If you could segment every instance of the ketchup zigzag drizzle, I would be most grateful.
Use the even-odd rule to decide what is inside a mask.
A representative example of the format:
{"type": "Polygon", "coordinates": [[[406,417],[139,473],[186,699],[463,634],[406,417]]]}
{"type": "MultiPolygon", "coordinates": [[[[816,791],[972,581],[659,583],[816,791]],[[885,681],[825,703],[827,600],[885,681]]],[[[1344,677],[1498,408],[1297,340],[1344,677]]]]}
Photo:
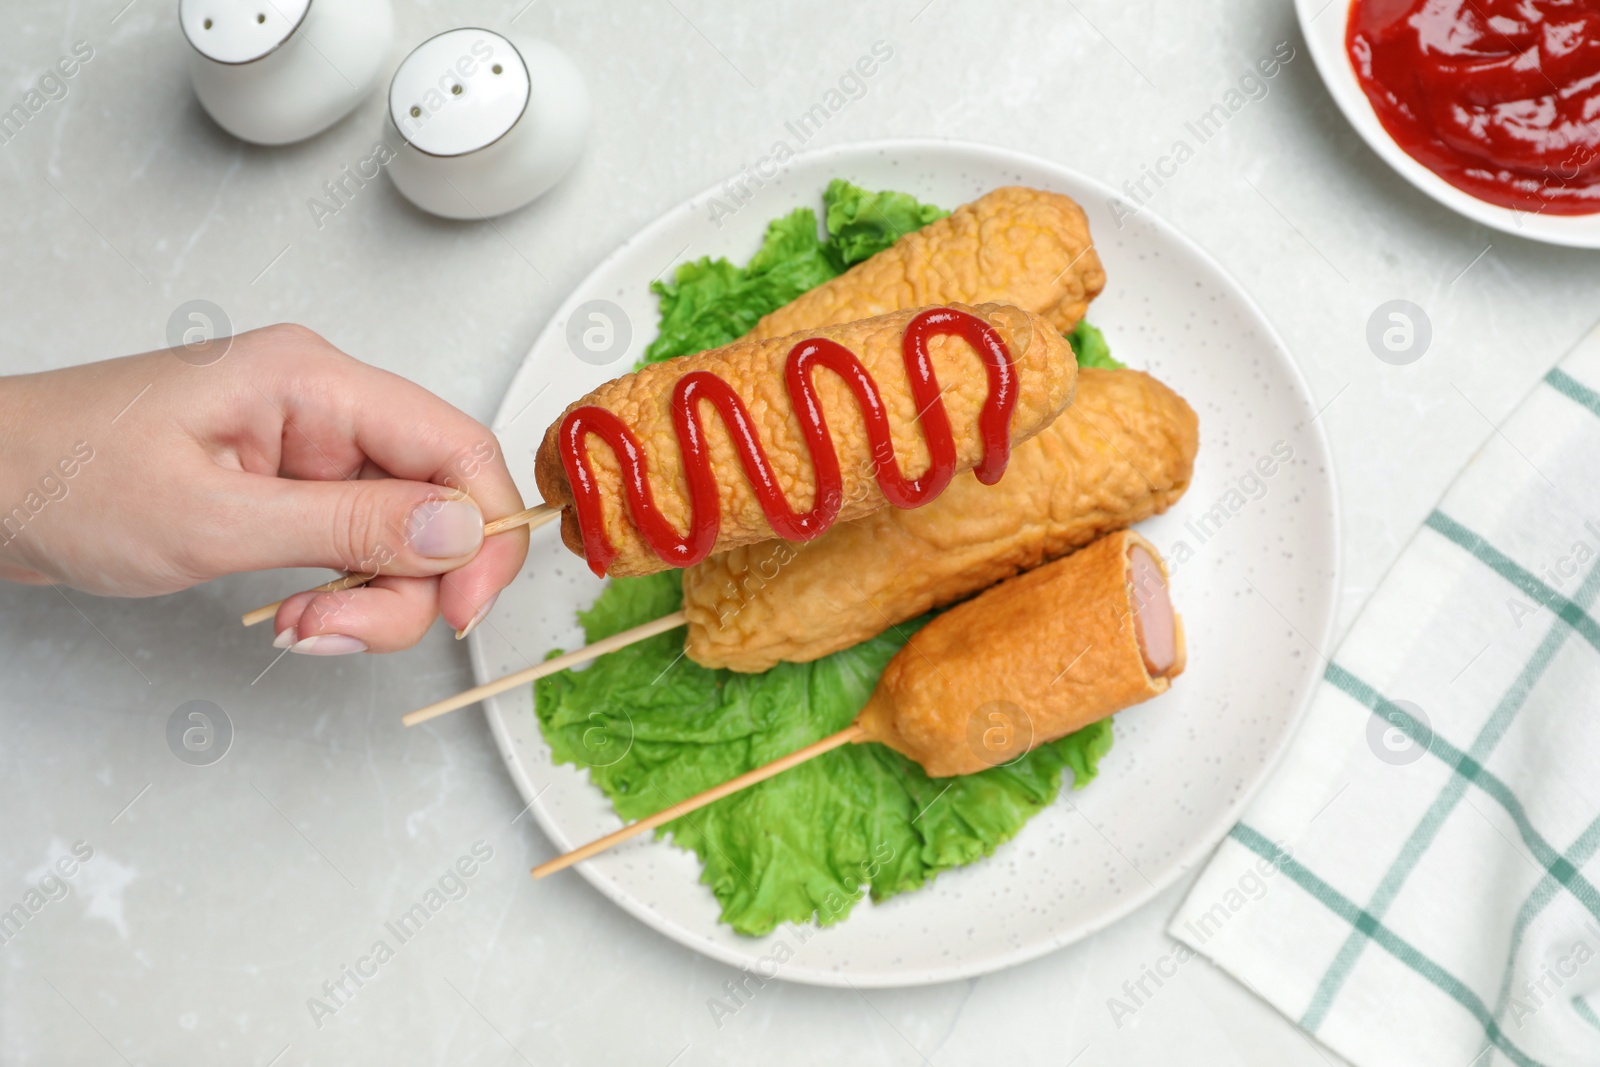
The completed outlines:
{"type": "Polygon", "coordinates": [[[997,331],[976,316],[952,308],[933,308],[914,316],[903,334],[902,349],[910,386],[931,457],[929,469],[916,479],[907,479],[898,465],[882,397],[872,377],[850,349],[825,338],[806,339],[790,349],[785,368],[785,385],[806,442],[817,480],[816,506],[797,514],[784,497],[743,401],[723,379],[708,371],[691,371],[676,383],[670,406],[689,487],[692,519],[688,535],[680,535],[656,507],[648,477],[648,459],[631,429],[611,411],[592,405],[576,408],[565,417],[559,431],[560,455],[572,489],[587,560],[594,573],[603,577],[618,553],[606,532],[600,493],[587,456],[586,439],[592,434],[607,442],[620,463],[629,516],[645,542],[662,561],[681,569],[703,560],[715,547],[721,524],[719,496],[708,443],[698,414],[701,402],[709,402],[723,419],[754,493],[776,535],[788,541],[805,541],[819,536],[835,522],[843,504],[843,487],[839,461],[812,378],[812,368],[820,365],[840,376],[854,395],[866,425],[878,485],[892,506],[916,508],[941,493],[955,474],[956,445],[928,348],[931,338],[952,334],[968,342],[986,365],[990,389],[978,419],[984,454],[974,473],[986,485],[1002,477],[1010,456],[1010,421],[1018,398],[1011,353],[997,331]]]}

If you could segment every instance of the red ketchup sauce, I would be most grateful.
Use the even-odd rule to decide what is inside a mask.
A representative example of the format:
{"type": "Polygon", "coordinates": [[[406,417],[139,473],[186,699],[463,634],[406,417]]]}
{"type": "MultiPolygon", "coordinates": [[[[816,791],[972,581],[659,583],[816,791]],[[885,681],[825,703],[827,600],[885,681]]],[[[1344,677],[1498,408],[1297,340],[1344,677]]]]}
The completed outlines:
{"type": "Polygon", "coordinates": [[[1353,0],[1345,43],[1359,81],[1383,126],[1406,152],[1457,188],[1488,202],[1508,208],[1559,215],[1581,215],[1600,211],[1600,3],[1595,0],[1353,0]]]}
{"type": "Polygon", "coordinates": [[[844,500],[840,464],[812,378],[812,368],[822,366],[843,378],[864,417],[878,485],[891,505],[901,508],[919,507],[941,493],[955,474],[956,446],[927,344],[936,336],[954,335],[969,343],[987,366],[989,391],[978,420],[984,455],[974,474],[987,485],[1001,478],[1010,456],[1010,421],[1018,398],[1010,350],[991,326],[967,312],[937,307],[914,316],[902,338],[903,357],[931,459],[929,469],[915,479],[905,477],[896,459],[887,414],[876,383],[852,351],[823,337],[802,341],[790,350],[785,367],[785,385],[808,448],[818,483],[814,507],[803,513],[794,512],[782,492],[743,401],[721,377],[706,371],[691,371],[677,381],[670,404],[690,494],[692,520],[687,534],[680,534],[655,505],[648,477],[648,460],[634,432],[615,414],[592,404],[576,408],[565,417],[558,433],[561,458],[572,489],[587,562],[602,578],[618,553],[605,530],[600,491],[587,456],[587,438],[592,434],[608,444],[620,463],[629,517],[651,551],[673,567],[688,567],[706,558],[716,544],[721,524],[719,492],[699,411],[702,401],[712,405],[728,430],[754,494],[776,535],[788,541],[811,540],[827,530],[837,518],[844,500]]]}

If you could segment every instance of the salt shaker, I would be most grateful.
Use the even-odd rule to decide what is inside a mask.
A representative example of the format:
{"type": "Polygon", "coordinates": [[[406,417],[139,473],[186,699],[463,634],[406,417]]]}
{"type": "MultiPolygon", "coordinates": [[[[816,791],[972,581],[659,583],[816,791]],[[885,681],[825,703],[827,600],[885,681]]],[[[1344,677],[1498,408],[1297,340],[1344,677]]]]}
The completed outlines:
{"type": "Polygon", "coordinates": [[[389,86],[390,117],[403,142],[387,169],[398,190],[421,209],[450,219],[492,218],[525,205],[553,186],[577,161],[589,124],[590,106],[586,85],[574,64],[552,44],[524,37],[509,38],[485,29],[461,27],[426,40],[404,59],[389,86]]]}
{"type": "Polygon", "coordinates": [[[391,49],[395,19],[390,0],[178,0],[181,29],[192,48],[189,62],[192,84],[203,107],[221,127],[243,140],[264,145],[286,144],[314,136],[348,114],[376,86],[391,49]]]}

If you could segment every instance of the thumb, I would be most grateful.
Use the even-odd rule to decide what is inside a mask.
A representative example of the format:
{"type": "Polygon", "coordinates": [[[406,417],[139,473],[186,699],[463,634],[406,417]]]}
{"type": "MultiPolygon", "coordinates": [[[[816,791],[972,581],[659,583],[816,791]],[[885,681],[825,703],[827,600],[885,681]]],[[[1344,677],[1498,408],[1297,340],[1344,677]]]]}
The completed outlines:
{"type": "Polygon", "coordinates": [[[431,576],[455,569],[472,560],[483,543],[483,516],[475,503],[463,493],[436,484],[387,478],[340,481],[302,481],[254,475],[241,475],[250,483],[231,486],[236,506],[220,508],[215,514],[232,516],[222,544],[212,548],[212,569],[219,573],[293,567],[329,567],[364,574],[431,576]]]}

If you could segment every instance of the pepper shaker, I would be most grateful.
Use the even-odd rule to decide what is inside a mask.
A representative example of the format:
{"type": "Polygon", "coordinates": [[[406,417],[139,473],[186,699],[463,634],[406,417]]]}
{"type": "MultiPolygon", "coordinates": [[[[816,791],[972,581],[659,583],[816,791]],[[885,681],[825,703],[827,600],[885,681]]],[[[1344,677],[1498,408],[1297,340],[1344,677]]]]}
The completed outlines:
{"type": "Polygon", "coordinates": [[[587,89],[575,65],[552,44],[524,37],[509,38],[485,29],[463,28],[439,34],[420,45],[400,64],[389,89],[389,115],[403,142],[387,169],[398,190],[421,209],[450,219],[492,218],[525,205],[552,187],[577,162],[591,115],[587,89]]]}
{"type": "Polygon", "coordinates": [[[179,0],[179,22],[191,49],[189,66],[192,83],[202,106],[220,126],[242,140],[265,145],[285,144],[309,138],[346,116],[375,86],[389,54],[395,28],[391,0],[179,0]]]}

